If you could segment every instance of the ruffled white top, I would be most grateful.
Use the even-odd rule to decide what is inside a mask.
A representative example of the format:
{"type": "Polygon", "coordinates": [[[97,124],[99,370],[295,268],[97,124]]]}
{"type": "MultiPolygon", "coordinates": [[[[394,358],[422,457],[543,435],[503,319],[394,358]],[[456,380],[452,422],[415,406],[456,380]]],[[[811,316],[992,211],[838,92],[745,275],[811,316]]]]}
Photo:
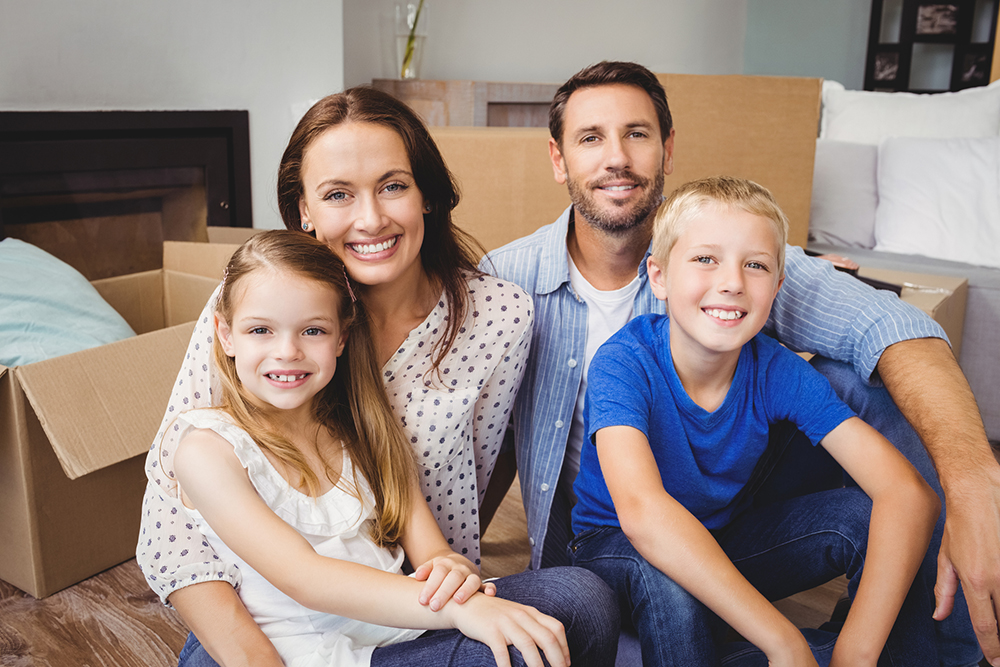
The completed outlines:
{"type": "MultiPolygon", "coordinates": [[[[366,481],[358,475],[360,500],[342,487],[354,478],[350,457],[344,452],[341,480],[334,488],[316,499],[300,492],[286,481],[245,431],[234,424],[225,413],[212,409],[188,411],[177,418],[182,430],[211,429],[231,443],[253,486],[264,501],[279,517],[298,531],[320,555],[366,565],[387,572],[399,573],[404,556],[401,547],[391,550],[377,546],[370,537],[369,529],[374,513],[374,498],[366,481]]],[[[241,600],[289,667],[317,667],[324,664],[342,667],[368,666],[374,648],[417,638],[423,631],[379,626],[308,609],[278,590],[231,550],[195,509],[191,514],[215,551],[229,563],[237,565],[242,572],[241,600]]]]}

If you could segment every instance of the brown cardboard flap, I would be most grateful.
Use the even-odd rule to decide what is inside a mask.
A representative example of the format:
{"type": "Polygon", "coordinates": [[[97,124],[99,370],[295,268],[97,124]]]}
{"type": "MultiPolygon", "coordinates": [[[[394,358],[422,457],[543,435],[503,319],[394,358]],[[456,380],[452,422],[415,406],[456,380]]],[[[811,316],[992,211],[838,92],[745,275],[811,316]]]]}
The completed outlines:
{"type": "Polygon", "coordinates": [[[216,279],[169,270],[164,270],[165,296],[164,306],[167,325],[179,324],[196,320],[214,291],[219,285],[220,281],[216,279]]]}
{"type": "Polygon", "coordinates": [[[68,478],[74,479],[146,452],[159,425],[194,325],[188,323],[84,351],[17,368],[14,372],[31,404],[68,478]]]}
{"type": "Polygon", "coordinates": [[[217,281],[221,281],[224,269],[233,253],[241,244],[219,243],[209,243],[166,241],[163,244],[163,265],[165,269],[211,278],[217,281]]]}
{"type": "Polygon", "coordinates": [[[687,181],[715,175],[730,175],[751,179],[770,189],[790,220],[789,244],[806,246],[812,187],[812,178],[821,99],[821,79],[811,78],[729,75],[657,74],[666,91],[676,131],[673,174],[667,178],[665,189],[668,193],[687,181]]]}
{"type": "Polygon", "coordinates": [[[548,152],[548,130],[540,128],[452,127],[431,127],[431,133],[449,168],[457,178],[461,193],[461,200],[454,213],[454,220],[458,226],[475,237],[488,251],[533,232],[540,227],[553,222],[570,203],[567,188],[555,182],[548,152]]]}
{"type": "Polygon", "coordinates": [[[163,302],[164,298],[163,270],[156,270],[93,281],[92,284],[99,293],[127,322],[137,334],[141,334],[162,329],[165,325],[163,302]]]}
{"type": "Polygon", "coordinates": [[[235,227],[207,226],[208,242],[216,244],[241,244],[255,234],[264,230],[251,228],[235,227]]]}

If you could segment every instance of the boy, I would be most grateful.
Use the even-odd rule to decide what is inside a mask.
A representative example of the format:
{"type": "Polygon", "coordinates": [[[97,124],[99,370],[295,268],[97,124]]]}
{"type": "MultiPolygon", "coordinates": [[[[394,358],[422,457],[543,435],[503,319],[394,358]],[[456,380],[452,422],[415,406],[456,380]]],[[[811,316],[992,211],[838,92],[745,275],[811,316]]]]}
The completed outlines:
{"type": "Polygon", "coordinates": [[[573,561],[601,575],[615,590],[638,631],[645,665],[718,665],[725,622],[765,653],[771,665],[817,665],[805,638],[768,602],[847,574],[854,603],[840,634],[815,652],[824,663],[845,666],[875,665],[884,649],[897,665],[937,665],[931,617],[933,598],[923,576],[911,589],[939,510],[939,499],[894,447],[852,413],[808,364],[760,332],[782,282],[787,220],[767,189],[749,181],[720,177],[683,185],[662,204],[656,216],[648,274],[655,297],[666,302],[668,314],[637,317],[601,347],[590,365],[587,437],[575,486],[573,561]],[[766,452],[769,427],[786,419],[831,454],[860,487],[843,488],[769,504],[755,504],[753,494],[778,452],[766,452]]]}

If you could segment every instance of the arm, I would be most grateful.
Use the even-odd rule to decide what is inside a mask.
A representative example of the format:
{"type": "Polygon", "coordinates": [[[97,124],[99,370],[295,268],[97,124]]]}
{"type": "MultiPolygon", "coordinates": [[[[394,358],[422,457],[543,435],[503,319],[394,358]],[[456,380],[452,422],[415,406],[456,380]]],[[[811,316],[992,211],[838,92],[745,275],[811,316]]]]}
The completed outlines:
{"type": "Polygon", "coordinates": [[[897,343],[886,349],[878,363],[879,374],[900,410],[917,432],[933,460],[945,494],[947,514],[939,561],[938,579],[935,590],[938,601],[935,618],[939,620],[950,614],[957,583],[961,581],[977,636],[987,658],[995,662],[1000,656],[996,611],[991,600],[1000,599],[1000,467],[992,454],[973,395],[948,345],[939,339],[919,339],[897,343]]]}
{"type": "MultiPolygon", "coordinates": [[[[396,627],[430,629],[456,628],[468,636],[490,645],[499,665],[509,665],[507,646],[512,644],[524,653],[529,665],[541,665],[539,646],[554,667],[568,664],[568,652],[561,624],[529,607],[475,593],[463,606],[449,601],[436,613],[417,601],[423,584],[408,577],[349,562],[320,556],[302,536],[271,511],[256,492],[229,443],[212,431],[198,430],[186,434],[178,449],[175,463],[185,500],[195,506],[227,545],[284,594],[308,608],[370,623],[396,627]]],[[[419,519],[414,528],[432,525],[437,533],[425,541],[414,541],[418,556],[433,555],[444,540],[431,517],[419,519]]]]}
{"type": "Polygon", "coordinates": [[[909,462],[886,439],[855,416],[843,422],[826,436],[821,443],[869,496],[873,503],[863,575],[849,614],[834,650],[831,666],[875,666],[883,647],[926,551],[940,507],[938,498],[909,462]]]}
{"type": "Polygon", "coordinates": [[[763,650],[772,665],[816,665],[808,646],[800,632],[743,577],[705,527],[696,518],[665,491],[645,434],[630,426],[613,426],[597,430],[596,441],[600,465],[623,530],[637,551],[653,565],[715,612],[748,640],[763,650]]]}
{"type": "Polygon", "coordinates": [[[222,667],[240,666],[281,667],[283,663],[271,643],[247,611],[234,588],[226,582],[205,582],[199,585],[186,587],[173,593],[169,599],[190,629],[197,637],[211,657],[222,667]]]}

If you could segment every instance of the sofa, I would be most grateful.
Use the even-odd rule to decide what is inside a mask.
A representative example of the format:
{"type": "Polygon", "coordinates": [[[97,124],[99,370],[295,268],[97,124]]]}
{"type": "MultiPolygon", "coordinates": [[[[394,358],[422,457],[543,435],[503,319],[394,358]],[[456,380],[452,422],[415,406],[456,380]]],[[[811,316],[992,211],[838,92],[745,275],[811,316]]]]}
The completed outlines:
{"type": "Polygon", "coordinates": [[[823,84],[821,120],[815,155],[808,247],[813,252],[846,255],[865,267],[962,277],[968,279],[968,295],[959,362],[975,394],[990,440],[1000,441],[1000,82],[955,93],[923,95],[845,90],[839,83],[827,81],[823,84]]]}

